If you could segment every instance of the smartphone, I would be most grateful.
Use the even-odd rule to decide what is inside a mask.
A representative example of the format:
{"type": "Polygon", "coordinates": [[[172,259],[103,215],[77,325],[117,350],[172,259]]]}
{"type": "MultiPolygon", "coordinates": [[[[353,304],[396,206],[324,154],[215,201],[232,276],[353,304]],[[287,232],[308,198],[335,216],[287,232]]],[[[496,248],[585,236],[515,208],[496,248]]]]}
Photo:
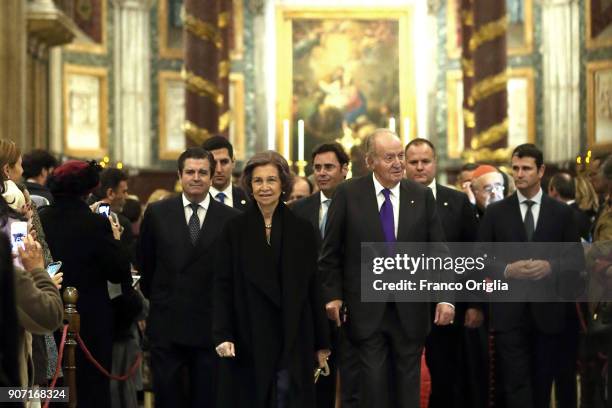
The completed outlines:
{"type": "Polygon", "coordinates": [[[106,215],[104,216],[109,217],[110,213],[110,204],[104,203],[103,203],[98,206],[98,213],[101,214],[106,215]]]}
{"type": "Polygon", "coordinates": [[[10,227],[11,243],[12,248],[13,252],[17,253],[17,248],[20,247],[24,250],[24,240],[28,233],[28,223],[19,221],[20,222],[13,222],[10,227]]]}
{"type": "Polygon", "coordinates": [[[61,269],[62,263],[61,261],[51,262],[47,267],[47,270],[48,274],[52,277],[61,269]]]}
{"type": "Polygon", "coordinates": [[[139,275],[132,275],[132,287],[134,287],[135,288],[141,278],[141,276],[139,275]]]}

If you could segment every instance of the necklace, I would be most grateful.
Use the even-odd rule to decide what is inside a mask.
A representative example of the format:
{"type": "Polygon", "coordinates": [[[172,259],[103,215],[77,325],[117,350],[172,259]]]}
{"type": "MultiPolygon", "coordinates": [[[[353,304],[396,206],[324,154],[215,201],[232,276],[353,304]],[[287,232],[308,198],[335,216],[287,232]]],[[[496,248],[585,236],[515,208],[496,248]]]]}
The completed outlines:
{"type": "Polygon", "coordinates": [[[271,223],[269,224],[265,224],[265,228],[267,229],[271,229],[272,228],[272,224],[271,223]]]}

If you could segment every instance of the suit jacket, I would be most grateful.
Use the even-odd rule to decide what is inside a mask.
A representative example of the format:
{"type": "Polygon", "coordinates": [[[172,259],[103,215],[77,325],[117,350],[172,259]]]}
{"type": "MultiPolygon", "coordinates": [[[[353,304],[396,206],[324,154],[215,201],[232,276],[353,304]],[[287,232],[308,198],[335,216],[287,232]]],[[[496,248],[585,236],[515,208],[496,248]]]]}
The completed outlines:
{"type": "Polygon", "coordinates": [[[219,379],[221,400],[218,405],[225,407],[269,407],[270,389],[275,380],[279,366],[288,370],[291,376],[292,392],[291,407],[314,407],[313,354],[316,350],[329,348],[328,325],[316,278],[317,266],[317,255],[314,239],[315,232],[308,222],[294,215],[283,203],[279,203],[272,218],[271,247],[266,243],[263,217],[254,202],[246,211],[230,221],[219,239],[217,265],[215,278],[213,332],[216,344],[226,341],[235,342],[236,359],[222,361],[219,379]]]}
{"type": "Polygon", "coordinates": [[[579,237],[587,241],[591,242],[591,234],[592,226],[595,215],[594,213],[592,214],[579,208],[576,202],[570,204],[570,208],[572,208],[579,237]]]}
{"type": "Polygon", "coordinates": [[[237,215],[238,211],[219,203],[211,197],[209,206],[196,245],[192,244],[186,219],[181,195],[154,203],[147,208],[141,227],[139,255],[142,275],[141,286],[143,292],[150,301],[150,310],[147,327],[148,333],[153,342],[173,342],[186,345],[208,347],[212,346],[211,331],[212,322],[211,318],[214,250],[215,241],[227,221],[237,215]]]}
{"type": "Polygon", "coordinates": [[[236,186],[232,186],[233,208],[238,210],[242,212],[248,208],[250,201],[245,192],[240,188],[236,186]]]}
{"type": "MultiPolygon", "coordinates": [[[[492,302],[491,307],[491,324],[493,329],[502,331],[513,329],[534,323],[536,328],[547,333],[560,333],[564,328],[567,310],[564,302],[546,303],[534,303],[524,302],[504,303],[492,302]]],[[[480,225],[479,240],[484,243],[515,242],[528,242],[521,213],[517,194],[515,193],[499,202],[489,205],[480,225]]],[[[551,275],[538,281],[508,281],[510,285],[524,286],[524,291],[545,290],[549,287],[554,287],[563,294],[577,286],[579,273],[584,264],[582,247],[570,244],[559,249],[559,254],[553,254],[549,260],[552,270],[551,275]]],[[[570,207],[543,194],[537,224],[531,242],[579,242],[573,215],[570,207]]],[[[503,274],[507,264],[520,259],[543,259],[541,251],[533,246],[522,245],[522,251],[517,254],[516,246],[512,246],[515,250],[497,251],[498,262],[487,265],[487,274],[492,278],[505,280],[503,274]]]]}
{"type": "Polygon", "coordinates": [[[320,251],[322,243],[322,239],[319,227],[319,215],[321,203],[320,196],[321,192],[318,192],[309,196],[296,201],[290,205],[290,207],[294,214],[310,222],[317,232],[316,237],[317,250],[320,251]]]}
{"type": "MultiPolygon", "coordinates": [[[[326,229],[319,261],[319,271],[325,280],[324,287],[326,302],[339,298],[347,305],[348,311],[347,329],[350,337],[354,340],[366,339],[379,327],[387,304],[383,302],[361,302],[361,242],[385,242],[374,185],[372,173],[365,176],[349,180],[338,186],[328,212],[326,229]]],[[[401,180],[400,185],[400,203],[397,236],[397,242],[444,242],[444,236],[431,190],[410,180],[401,180]]],[[[416,338],[425,338],[430,328],[430,317],[428,303],[397,303],[397,309],[401,323],[407,335],[416,338]]],[[[452,301],[452,299],[437,299],[441,301],[452,301]]]]}
{"type": "Polygon", "coordinates": [[[476,240],[478,230],[476,216],[466,194],[448,187],[436,183],[436,207],[444,232],[445,237],[447,242],[472,242],[476,240]]]}

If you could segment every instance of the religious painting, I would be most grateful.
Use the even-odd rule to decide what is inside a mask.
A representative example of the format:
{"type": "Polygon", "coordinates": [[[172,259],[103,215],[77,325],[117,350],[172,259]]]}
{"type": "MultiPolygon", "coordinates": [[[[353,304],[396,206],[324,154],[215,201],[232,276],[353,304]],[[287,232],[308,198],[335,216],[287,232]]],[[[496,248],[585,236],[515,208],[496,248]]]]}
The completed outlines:
{"type": "Polygon", "coordinates": [[[183,59],[183,22],[185,10],[184,0],[158,0],[158,29],[159,53],[162,58],[166,58],[183,59]]]}
{"type": "Polygon", "coordinates": [[[375,9],[302,9],[280,8],[277,14],[277,35],[278,47],[277,70],[277,90],[279,101],[277,113],[277,146],[295,159],[297,150],[297,120],[304,120],[304,150],[307,156],[317,144],[341,140],[347,149],[356,144],[378,127],[388,127],[391,118],[397,125],[397,130],[403,133],[401,123],[415,123],[415,92],[410,29],[410,8],[394,9],[379,8],[375,9]],[[285,149],[283,121],[290,124],[290,149],[285,149]]]}
{"type": "Polygon", "coordinates": [[[160,71],[158,76],[159,96],[159,111],[158,115],[159,135],[159,158],[165,160],[174,160],[186,149],[186,142],[184,133],[182,129],[185,117],[185,87],[184,82],[179,72],[173,71],[160,71]]]}
{"type": "Polygon", "coordinates": [[[63,111],[64,151],[70,156],[92,158],[101,157],[107,154],[107,117],[108,105],[107,72],[106,68],[99,68],[70,65],[64,65],[63,99],[63,111]]]}
{"type": "Polygon", "coordinates": [[[587,48],[607,47],[612,46],[612,0],[585,0],[586,14],[586,44],[587,48]]]}
{"type": "Polygon", "coordinates": [[[587,64],[587,109],[588,143],[591,148],[596,146],[607,145],[612,145],[612,61],[601,61],[587,64]]]}
{"type": "Polygon", "coordinates": [[[106,27],[107,11],[107,0],[75,0],[74,5],[74,21],[78,29],[77,34],[73,42],[67,45],[66,49],[70,51],[103,54],[107,51],[106,47],[107,39],[106,27]]]}
{"type": "MultiPolygon", "coordinates": [[[[506,13],[508,22],[507,33],[507,47],[509,55],[519,55],[531,53],[533,48],[533,0],[505,0],[506,4],[506,13]]],[[[461,0],[447,0],[447,51],[449,58],[459,58],[461,55],[462,42],[461,31],[461,0]]]]}
{"type": "MultiPolygon", "coordinates": [[[[508,146],[513,147],[528,142],[535,143],[535,104],[534,71],[530,68],[508,69],[507,95],[508,101],[508,146]]],[[[447,76],[447,153],[449,158],[457,159],[461,158],[465,143],[464,132],[463,103],[463,84],[461,71],[448,71],[447,76]]]]}

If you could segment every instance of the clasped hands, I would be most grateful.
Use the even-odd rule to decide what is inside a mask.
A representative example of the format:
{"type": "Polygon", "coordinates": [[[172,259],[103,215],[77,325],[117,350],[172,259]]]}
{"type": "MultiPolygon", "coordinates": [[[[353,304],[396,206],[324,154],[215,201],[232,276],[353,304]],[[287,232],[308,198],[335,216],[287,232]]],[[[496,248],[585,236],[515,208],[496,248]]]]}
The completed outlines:
{"type": "Polygon", "coordinates": [[[536,260],[531,259],[527,260],[521,260],[508,264],[504,274],[507,279],[534,280],[539,280],[551,274],[552,270],[549,262],[545,260],[536,260]]]}
{"type": "MultiPolygon", "coordinates": [[[[452,305],[445,303],[438,303],[436,306],[434,324],[441,326],[444,326],[453,323],[455,313],[455,309],[452,305]]],[[[335,321],[337,326],[339,327],[346,322],[347,315],[340,316],[340,311],[342,307],[343,301],[339,299],[330,301],[326,305],[326,309],[327,315],[330,320],[335,321]]]]}

